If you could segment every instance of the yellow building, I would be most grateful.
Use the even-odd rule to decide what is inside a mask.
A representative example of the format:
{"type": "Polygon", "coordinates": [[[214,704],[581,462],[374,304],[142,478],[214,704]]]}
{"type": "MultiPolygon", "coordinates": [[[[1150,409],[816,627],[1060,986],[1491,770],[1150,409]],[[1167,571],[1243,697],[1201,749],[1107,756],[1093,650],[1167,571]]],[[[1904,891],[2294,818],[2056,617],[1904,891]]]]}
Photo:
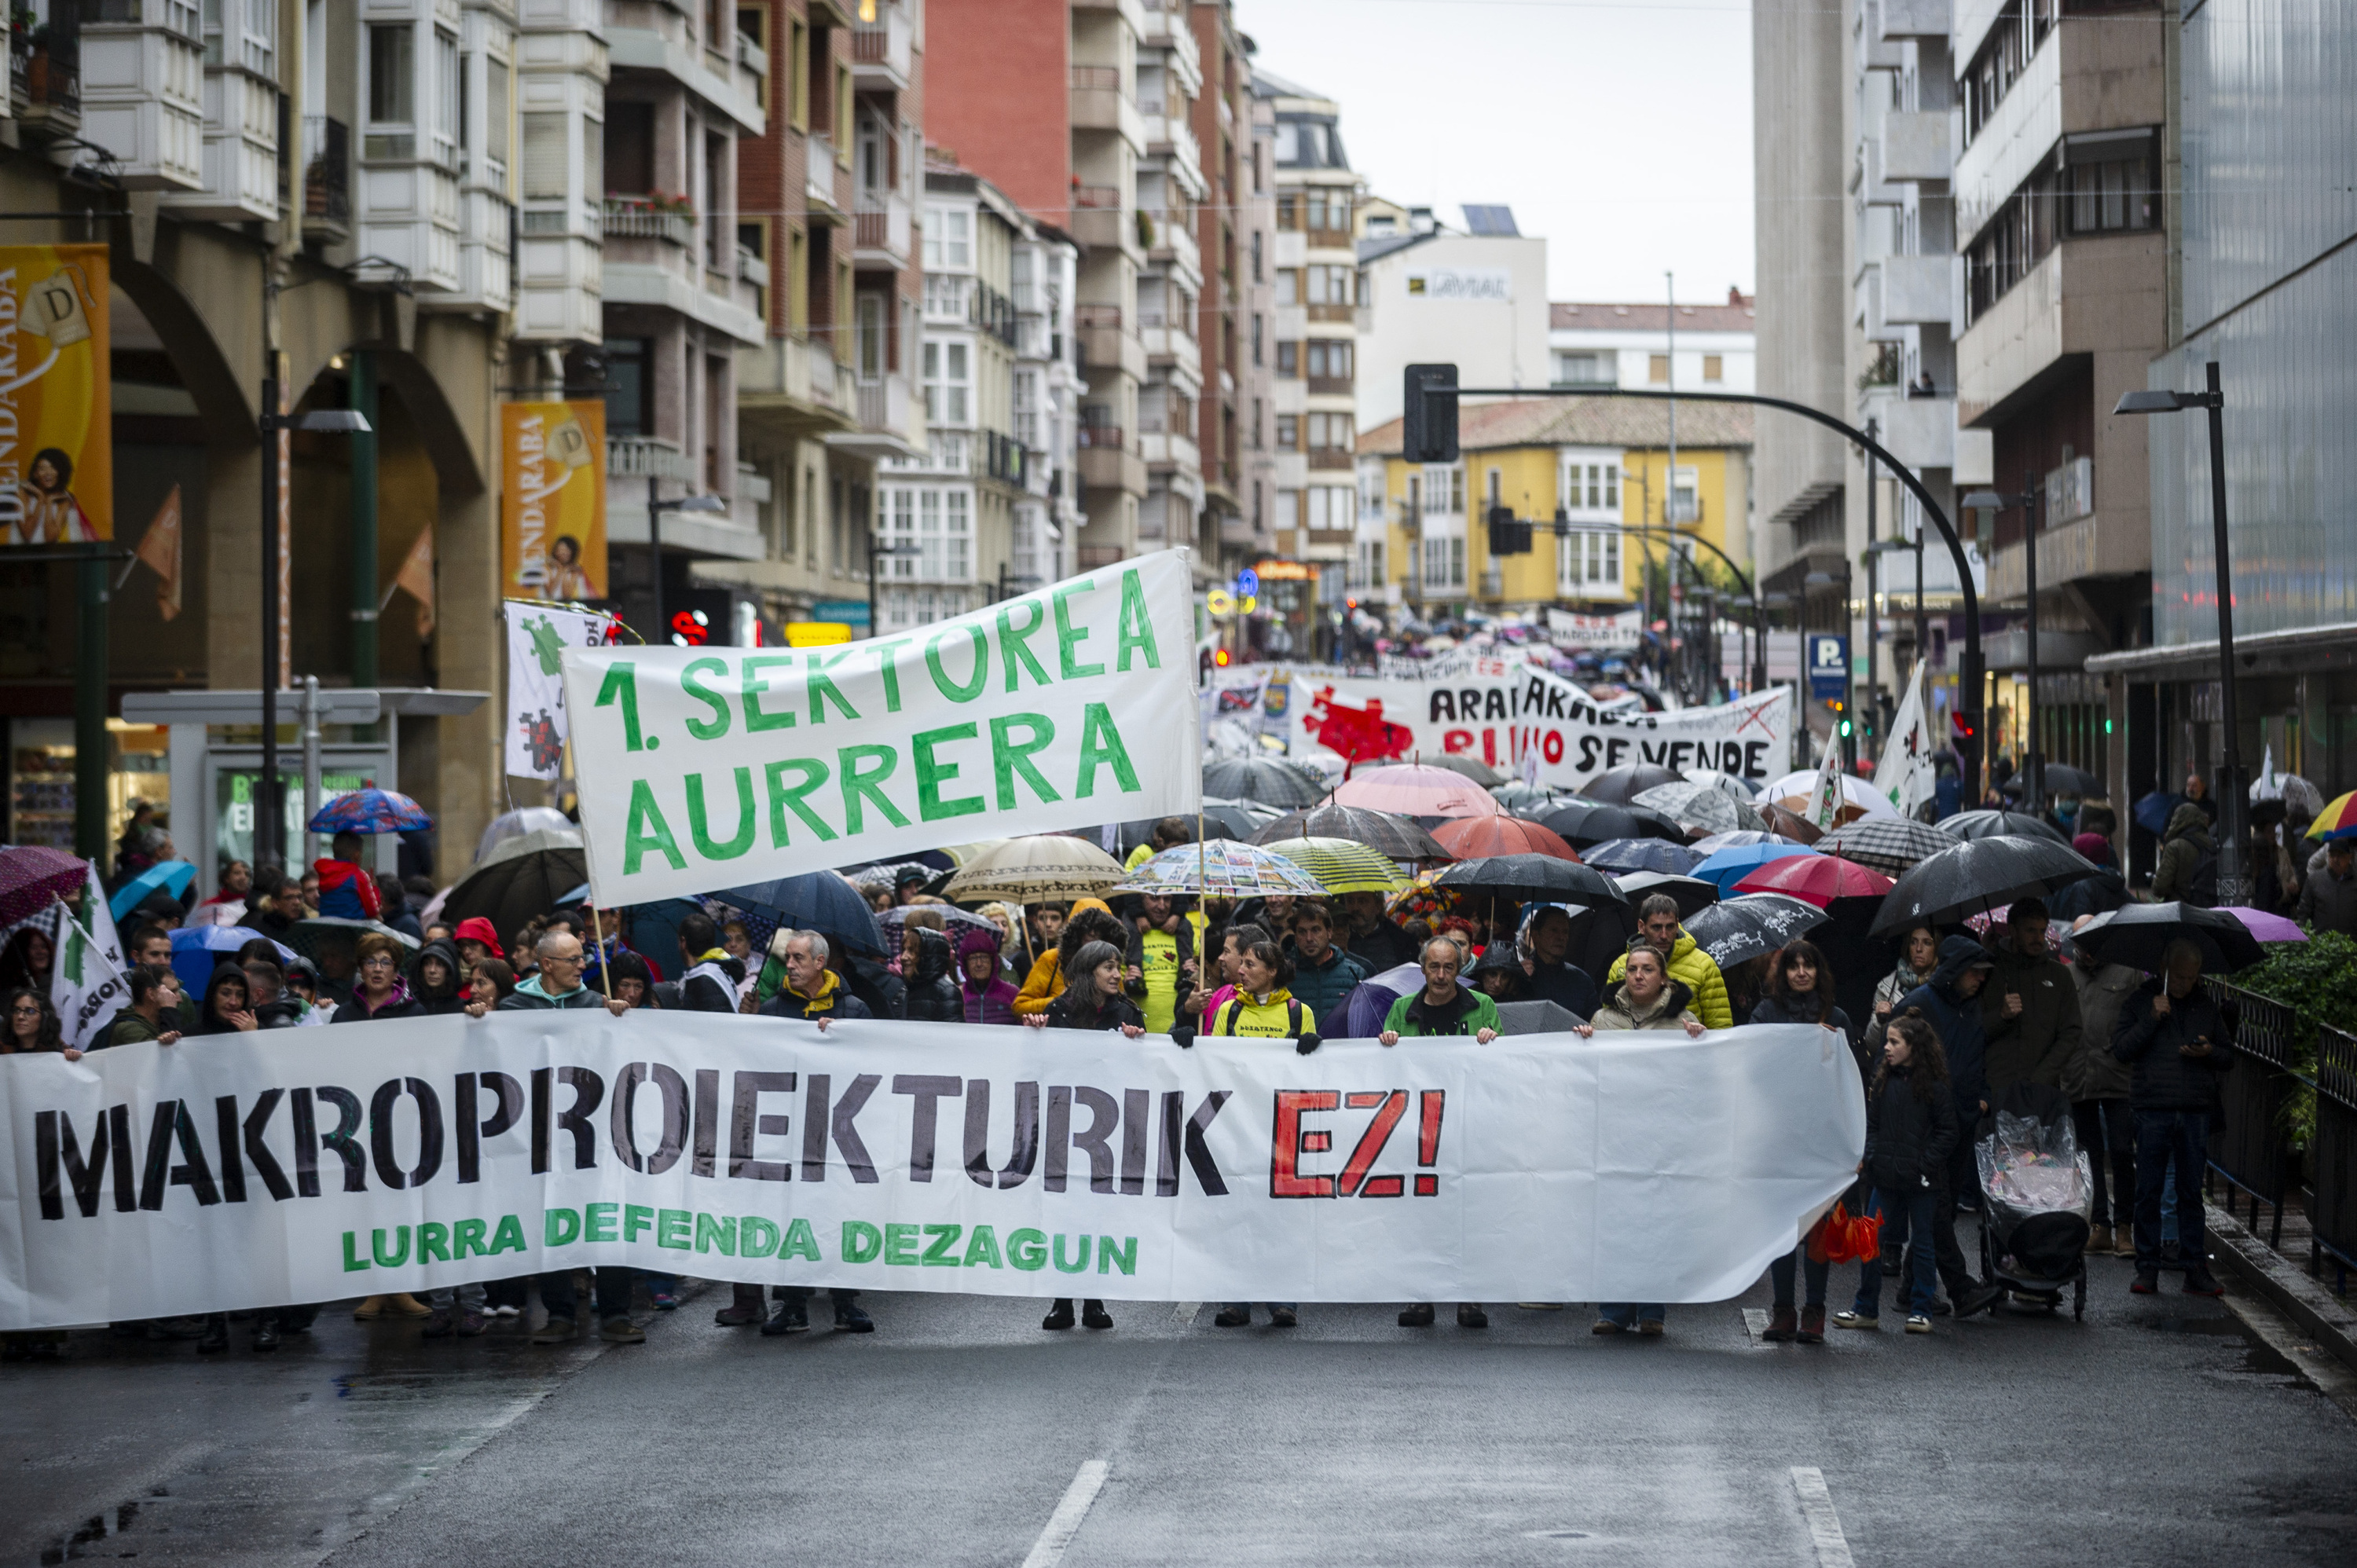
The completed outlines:
{"type": "MultiPolygon", "coordinates": [[[[1354,577],[1364,594],[1441,613],[1457,605],[1492,614],[1556,607],[1609,611],[1634,603],[1643,592],[1642,568],[1649,551],[1658,572],[1668,541],[1662,528],[1674,499],[1678,531],[1718,547],[1749,576],[1751,423],[1748,408],[1698,403],[1678,405],[1675,494],[1672,497],[1668,404],[1581,396],[1466,405],[1460,413],[1460,460],[1451,465],[1412,465],[1402,460],[1399,421],[1371,429],[1359,441],[1362,524],[1354,577]],[[1492,537],[1487,515],[1501,505],[1532,526],[1528,551],[1496,551],[1519,540],[1492,537]],[[1372,511],[1380,498],[1384,520],[1378,539],[1372,511]]],[[[1710,550],[1692,551],[1716,577],[1723,570],[1710,550]]]]}

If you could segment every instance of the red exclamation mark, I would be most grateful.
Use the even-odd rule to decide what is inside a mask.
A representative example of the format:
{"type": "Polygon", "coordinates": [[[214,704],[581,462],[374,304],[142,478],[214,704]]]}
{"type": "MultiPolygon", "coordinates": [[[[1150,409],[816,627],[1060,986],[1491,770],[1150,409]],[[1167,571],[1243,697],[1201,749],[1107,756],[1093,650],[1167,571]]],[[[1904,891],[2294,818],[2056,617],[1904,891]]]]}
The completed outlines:
{"type": "MultiPolygon", "coordinates": [[[[1445,1101],[1445,1090],[1433,1090],[1422,1091],[1419,1097],[1419,1116],[1420,1123],[1417,1164],[1428,1166],[1436,1165],[1445,1101]]],[[[1437,1174],[1419,1173],[1415,1176],[1415,1196],[1436,1196],[1437,1191],[1437,1174]]]]}

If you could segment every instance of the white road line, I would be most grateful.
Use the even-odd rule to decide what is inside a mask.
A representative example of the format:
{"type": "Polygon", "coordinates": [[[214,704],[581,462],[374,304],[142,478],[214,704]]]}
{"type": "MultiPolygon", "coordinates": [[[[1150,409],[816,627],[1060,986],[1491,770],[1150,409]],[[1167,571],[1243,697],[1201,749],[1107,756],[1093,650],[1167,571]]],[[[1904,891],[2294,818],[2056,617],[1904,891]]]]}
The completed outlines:
{"type": "MultiPolygon", "coordinates": [[[[1108,1465],[1103,1458],[1082,1462],[1075,1477],[1022,1564],[1022,1568],[1053,1568],[1060,1563],[1107,1477],[1108,1465]]],[[[1848,1561],[1846,1551],[1841,1562],[1846,1566],[1848,1561]]]]}
{"type": "Polygon", "coordinates": [[[1766,1310],[1755,1308],[1741,1309],[1741,1316],[1749,1337],[1755,1345],[1762,1343],[1762,1336],[1770,1322],[1770,1315],[1766,1310]]]}
{"type": "Polygon", "coordinates": [[[1819,1568],[1854,1568],[1854,1560],[1821,1470],[1813,1466],[1792,1466],[1790,1473],[1814,1543],[1819,1568]]]}
{"type": "Polygon", "coordinates": [[[1199,1302],[1180,1302],[1176,1305],[1174,1315],[1174,1325],[1182,1327],[1191,1326],[1199,1313],[1202,1304],[1199,1302]]]}

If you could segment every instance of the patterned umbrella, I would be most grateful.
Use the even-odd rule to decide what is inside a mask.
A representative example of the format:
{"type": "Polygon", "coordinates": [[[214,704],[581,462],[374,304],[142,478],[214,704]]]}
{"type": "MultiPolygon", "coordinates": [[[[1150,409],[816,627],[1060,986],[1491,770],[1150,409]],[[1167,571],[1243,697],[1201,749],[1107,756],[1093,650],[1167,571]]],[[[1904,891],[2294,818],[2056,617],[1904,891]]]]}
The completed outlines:
{"type": "Polygon", "coordinates": [[[1607,840],[1588,847],[1579,857],[1586,863],[1608,873],[1621,874],[1652,873],[1683,876],[1706,855],[1698,849],[1655,838],[1607,840]]]}
{"type": "Polygon", "coordinates": [[[88,882],[88,863],[59,850],[44,846],[19,846],[0,849],[0,925],[13,925],[48,906],[55,898],[78,897],[88,882]]]}
{"type": "Polygon", "coordinates": [[[1749,803],[1758,800],[1761,787],[1738,776],[1717,770],[1701,768],[1691,768],[1684,770],[1684,777],[1692,781],[1710,784],[1740,803],[1749,803]]]}
{"type": "Polygon", "coordinates": [[[1640,792],[1663,785],[1684,782],[1680,774],[1667,768],[1649,763],[1635,763],[1608,769],[1591,778],[1582,788],[1581,793],[1588,799],[1617,804],[1631,803],[1640,792]]]}
{"type": "Polygon", "coordinates": [[[1250,842],[1269,846],[1284,839],[1306,837],[1341,838],[1355,841],[1395,860],[1419,861],[1453,859],[1430,832],[1407,817],[1360,807],[1328,805],[1288,815],[1250,835],[1250,842]]]}
{"type": "Polygon", "coordinates": [[[1544,825],[1507,815],[1464,817],[1443,824],[1434,831],[1434,837],[1457,859],[1470,859],[1534,852],[1568,859],[1581,858],[1569,843],[1544,825]]]}
{"type": "Polygon", "coordinates": [[[968,902],[996,900],[1026,904],[1096,896],[1122,877],[1122,865],[1104,851],[1082,839],[1052,833],[1010,839],[982,853],[964,864],[947,884],[942,896],[953,901],[968,902]]]}
{"type": "Polygon", "coordinates": [[[1386,759],[1360,764],[1359,772],[1411,765],[1438,768],[1458,773],[1486,789],[1491,789],[1506,783],[1506,776],[1476,757],[1462,754],[1441,754],[1427,757],[1418,753],[1408,758],[1386,759]]]}
{"type": "Polygon", "coordinates": [[[2000,836],[2038,838],[2067,845],[2067,841],[2059,831],[2040,818],[2018,812],[1982,810],[1958,813],[1939,821],[1935,828],[1953,843],[2000,836]]]}
{"type": "Polygon", "coordinates": [[[1637,792],[1630,803],[1659,810],[1691,831],[1728,832],[1757,826],[1759,818],[1747,805],[1741,806],[1712,784],[1684,781],[1658,786],[1637,792]]]}
{"type": "Polygon", "coordinates": [[[1315,806],[1327,793],[1322,784],[1299,768],[1270,757],[1254,757],[1217,760],[1203,768],[1203,794],[1224,799],[1246,800],[1290,810],[1315,806]]]}
{"type": "Polygon", "coordinates": [[[1338,787],[1331,797],[1335,802],[1420,818],[1448,818],[1503,814],[1503,809],[1486,790],[1458,774],[1439,767],[1407,765],[1359,773],[1338,787]]]}
{"type": "Polygon", "coordinates": [[[1760,844],[1719,851],[1694,865],[1686,874],[1714,882],[1725,891],[1735,882],[1760,865],[1781,858],[1813,854],[1813,851],[1792,844],[1760,844]]]}
{"type": "Polygon", "coordinates": [[[317,833],[350,832],[361,834],[382,834],[422,830],[433,827],[433,818],[416,801],[401,793],[370,787],[337,797],[320,809],[307,823],[307,831],[317,833]]]}
{"type": "Polygon", "coordinates": [[[1834,855],[1896,875],[1911,868],[1922,860],[1953,846],[1956,841],[1929,824],[1910,819],[1893,817],[1865,817],[1842,827],[1820,839],[1815,847],[1827,855],[1834,855]]]}
{"type": "Polygon", "coordinates": [[[1330,894],[1367,891],[1388,894],[1400,888],[1407,881],[1391,859],[1362,843],[1340,838],[1305,837],[1274,842],[1266,847],[1308,872],[1330,894]]]}
{"type": "Polygon", "coordinates": [[[1189,894],[1236,898],[1275,896],[1324,897],[1326,890],[1312,875],[1273,850],[1232,841],[1212,841],[1196,844],[1179,845],[1151,857],[1109,891],[1167,894],[1189,894]]]}
{"type": "Polygon", "coordinates": [[[1732,884],[1737,893],[1779,892],[1826,908],[1836,898],[1881,896],[1893,886],[1891,879],[1864,866],[1824,854],[1788,856],[1757,866],[1732,884]]]}
{"type": "Polygon", "coordinates": [[[1722,970],[1773,951],[1828,919],[1827,912],[1811,904],[1779,893],[1745,896],[1721,901],[1684,918],[1684,930],[1722,970]]]}

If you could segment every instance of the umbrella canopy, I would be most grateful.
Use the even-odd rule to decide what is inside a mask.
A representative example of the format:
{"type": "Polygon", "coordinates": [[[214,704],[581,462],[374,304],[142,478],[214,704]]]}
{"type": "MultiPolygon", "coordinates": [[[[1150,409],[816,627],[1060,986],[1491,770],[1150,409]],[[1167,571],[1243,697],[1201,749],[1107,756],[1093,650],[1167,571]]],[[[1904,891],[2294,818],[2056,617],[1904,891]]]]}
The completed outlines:
{"type": "Polygon", "coordinates": [[[1883,937],[1921,923],[1959,924],[1965,917],[2030,897],[2043,897],[2066,886],[2096,875],[2097,868],[2068,846],[2046,838],[2000,835],[1966,841],[1925,860],[1899,878],[1874,920],[1870,934],[1883,937]]]}
{"type": "MultiPolygon", "coordinates": [[[[952,933],[948,939],[954,950],[958,939],[954,933],[961,927],[985,931],[1003,940],[1004,934],[995,921],[984,915],[952,905],[928,905],[921,907],[940,911],[952,933]]],[[[897,954],[904,950],[906,918],[918,906],[900,906],[883,911],[877,916],[877,924],[891,951],[897,954]]]]}
{"type": "Polygon", "coordinates": [[[1780,802],[1763,800],[1757,807],[1768,831],[1787,841],[1805,845],[1815,844],[1824,835],[1824,832],[1780,802]]]}
{"type": "MultiPolygon", "coordinates": [[[[44,909],[55,899],[78,897],[89,880],[89,864],[59,849],[31,845],[0,848],[0,925],[13,925],[44,909]]],[[[194,868],[184,862],[167,863],[185,866],[192,876],[194,868]]]]}
{"type": "MultiPolygon", "coordinates": [[[[176,898],[194,881],[195,866],[185,860],[171,860],[158,863],[143,871],[118,888],[109,898],[109,910],[118,921],[152,894],[160,890],[176,898]]],[[[78,893],[83,884],[77,879],[72,890],[78,893]]]]}
{"type": "Polygon", "coordinates": [[[1419,752],[1408,758],[1381,759],[1360,764],[1358,771],[1362,772],[1409,765],[1438,768],[1455,772],[1486,789],[1494,788],[1507,782],[1507,777],[1477,757],[1464,754],[1447,753],[1428,756],[1419,752]]]}
{"type": "Polygon", "coordinates": [[[1577,848],[1618,839],[1652,837],[1682,843],[1686,835],[1674,822],[1648,808],[1584,802],[1565,806],[1540,818],[1542,824],[1577,848]]]}
{"type": "Polygon", "coordinates": [[[2308,934],[2295,921],[2281,916],[2243,907],[2220,907],[2220,912],[2234,916],[2261,943],[2285,943],[2304,942],[2309,940],[2308,934]]]}
{"type": "Polygon", "coordinates": [[[1660,811],[1690,831],[1708,832],[1735,831],[1757,825],[1759,820],[1748,804],[1740,805],[1721,790],[1710,784],[1682,780],[1676,783],[1658,786],[1638,792],[1630,803],[1660,811]]]}
{"type": "Polygon", "coordinates": [[[1611,878],[1633,908],[1652,893],[1667,894],[1677,901],[1682,920],[1720,900],[1720,890],[1714,883],[1690,876],[1647,872],[1638,872],[1611,878]]]}
{"type": "MultiPolygon", "coordinates": [[[[2357,835],[2357,790],[2341,795],[2326,804],[2314,820],[2306,836],[2330,841],[2357,835]]],[[[2162,826],[2152,830],[2157,833],[2166,832],[2165,817],[2162,826]]],[[[2138,806],[2138,820],[2143,821],[2142,802],[2138,806]]]]}
{"type": "Polygon", "coordinates": [[[1955,840],[1929,824],[1900,817],[1863,817],[1822,837],[1814,846],[1822,853],[1867,865],[1894,875],[1907,871],[1922,860],[1953,846],[1955,840]]]}
{"type": "MultiPolygon", "coordinates": [[[[2131,815],[2136,823],[2157,836],[2166,832],[2169,821],[2177,804],[2181,803],[2182,797],[2168,791],[2156,790],[2136,800],[2132,807],[2131,815]]],[[[2352,798],[2343,796],[2342,802],[2352,798]]],[[[2318,821],[2321,822],[2323,817],[2319,814],[2318,821]]],[[[2311,834],[2320,830],[2311,829],[2311,834]]]]}
{"type": "MultiPolygon", "coordinates": [[[[1136,820],[1120,824],[1116,834],[1120,854],[1125,858],[1138,847],[1149,843],[1154,828],[1163,818],[1136,820]]],[[[1222,816],[1211,811],[1208,801],[1200,821],[1201,837],[1211,840],[1230,840],[1248,838],[1252,830],[1238,831],[1222,816]]],[[[1182,815],[1178,819],[1187,826],[1191,835],[1198,823],[1196,817],[1182,815]]],[[[1082,835],[1095,841],[1099,834],[1085,831],[1082,835]]]]}
{"type": "Polygon", "coordinates": [[[566,892],[587,881],[586,853],[581,832],[569,825],[537,829],[504,840],[447,892],[440,913],[453,923],[476,917],[488,918],[505,941],[534,917],[567,903],[566,892]]]}
{"type": "MultiPolygon", "coordinates": [[[[2041,765],[2042,785],[2049,796],[2099,797],[2104,794],[2104,786],[2093,775],[2073,766],[2047,761],[2041,765]]],[[[2015,779],[2023,779],[2023,773],[2017,772],[2015,779]]]]}
{"type": "Polygon", "coordinates": [[[1225,799],[1253,800],[1288,810],[1314,806],[1325,794],[1324,785],[1299,768],[1272,757],[1250,757],[1218,760],[1204,766],[1202,786],[1205,795],[1225,799]]]}
{"type": "Polygon", "coordinates": [[[1815,852],[1799,845],[1785,843],[1763,843],[1732,848],[1717,852],[1689,867],[1686,874],[1713,882],[1726,892],[1735,882],[1759,866],[1781,858],[1813,855],[1815,852]]]}
{"type": "Polygon", "coordinates": [[[996,900],[1026,904],[1097,896],[1122,877],[1121,863],[1090,842],[1062,834],[1049,833],[1010,839],[985,850],[965,863],[945,886],[943,897],[964,902],[996,900]]]}
{"type": "Polygon", "coordinates": [[[1760,787],[1740,777],[1719,770],[1702,768],[1689,768],[1684,770],[1684,777],[1690,781],[1710,784],[1740,803],[1749,803],[1757,800],[1760,792],[1760,787]]]}
{"type": "Polygon", "coordinates": [[[1416,765],[1403,765],[1358,773],[1336,788],[1331,798],[1337,804],[1351,805],[1419,818],[1450,818],[1503,814],[1503,808],[1483,789],[1463,776],[1445,768],[1416,765]]]}
{"type": "Polygon", "coordinates": [[[820,931],[832,940],[840,940],[856,951],[881,959],[889,956],[882,931],[859,890],[834,872],[824,870],[716,891],[712,897],[737,908],[756,910],[780,926],[820,931]]]}
{"type": "Polygon", "coordinates": [[[497,817],[487,826],[479,841],[476,859],[479,863],[487,859],[500,843],[532,832],[544,829],[562,830],[573,829],[576,825],[564,812],[551,807],[528,807],[511,811],[497,817]]]}
{"type": "Polygon", "coordinates": [[[1698,856],[1713,854],[1722,849],[1764,843],[1794,843],[1775,833],[1758,830],[1738,830],[1710,834],[1696,840],[1687,847],[1696,852],[1698,856]]]}
{"type": "Polygon", "coordinates": [[[2058,830],[2039,818],[2018,812],[1981,810],[1958,813],[1938,822],[1936,830],[1954,841],[1970,841],[1996,836],[2043,838],[2067,846],[2067,841],[2058,830]]]}
{"type": "Polygon", "coordinates": [[[1434,881],[1437,886],[1463,894],[1598,908],[1625,908],[1627,901],[1620,890],[1602,874],[1577,862],[1544,854],[1521,854],[1462,862],[1443,870],[1434,881]]]}
{"type": "Polygon", "coordinates": [[[307,831],[318,833],[354,832],[363,834],[381,834],[431,829],[434,820],[414,800],[397,792],[371,787],[337,796],[313,815],[307,824],[307,831]]]}
{"type": "MultiPolygon", "coordinates": [[[[268,940],[261,932],[242,927],[210,925],[171,931],[171,967],[187,993],[199,998],[218,961],[253,941],[268,940]]],[[[293,950],[273,940],[271,945],[278,950],[282,963],[297,956],[293,950]]]]}
{"type": "MultiPolygon", "coordinates": [[[[422,947],[419,940],[380,921],[350,918],[318,916],[299,919],[291,934],[291,946],[295,952],[317,963],[322,947],[339,947],[350,952],[361,937],[372,931],[389,937],[404,949],[414,950],[422,947]]],[[[219,931],[236,929],[215,927],[208,929],[219,931]]],[[[176,950],[176,972],[179,962],[176,950]]],[[[259,934],[247,931],[248,938],[259,934]]]]}
{"type": "Polygon", "coordinates": [[[1435,829],[1433,837],[1456,859],[1469,859],[1523,853],[1545,854],[1566,859],[1579,858],[1572,846],[1558,835],[1539,823],[1507,815],[1459,818],[1435,829]]]}
{"type": "Polygon", "coordinates": [[[1410,963],[1397,966],[1368,978],[1350,992],[1344,1002],[1344,1038],[1372,1039],[1379,1034],[1390,1009],[1400,996],[1417,993],[1425,984],[1419,964],[1410,963]]]}
{"type": "Polygon", "coordinates": [[[1409,818],[1384,811],[1344,805],[1326,805],[1284,817],[1249,835],[1249,842],[1266,846],[1286,839],[1307,837],[1351,839],[1395,860],[1438,860],[1453,858],[1433,834],[1409,818]]]}
{"type": "Polygon", "coordinates": [[[2191,940],[2201,950],[2204,972],[2230,972],[2262,961],[2265,956],[2260,941],[2234,915],[2223,910],[2175,902],[2131,904],[2096,917],[2070,934],[2073,945],[2093,951],[2104,961],[2158,973],[2164,967],[2166,949],[2177,940],[2191,940]]]}
{"type": "Polygon", "coordinates": [[[1314,877],[1330,894],[1366,891],[1390,894],[1407,883],[1394,861],[1362,843],[1341,838],[1306,837],[1277,841],[1266,847],[1296,864],[1314,877]]]}
{"type": "Polygon", "coordinates": [[[1491,793],[1508,811],[1536,816],[1577,798],[1566,792],[1544,786],[1516,781],[1493,789],[1491,793]]]}
{"type": "Polygon", "coordinates": [[[1757,867],[1733,883],[1735,892],[1745,894],[1766,892],[1782,893],[1825,908],[1836,898],[1881,897],[1894,886],[1891,879],[1864,866],[1824,854],[1785,857],[1757,867]]]}
{"type": "Polygon", "coordinates": [[[1764,893],[1726,899],[1702,909],[1684,920],[1684,930],[1722,970],[1772,952],[1826,921],[1827,912],[1814,905],[1781,894],[1764,893]]]}
{"type": "Polygon", "coordinates": [[[1237,838],[1248,840],[1254,832],[1285,814],[1282,808],[1254,800],[1228,800],[1206,797],[1201,803],[1205,819],[1221,821],[1232,830],[1237,838]]]}
{"type": "Polygon", "coordinates": [[[1188,894],[1235,898],[1277,896],[1323,897],[1327,889],[1306,870],[1273,850],[1232,841],[1215,841],[1173,847],[1142,863],[1110,891],[1162,894],[1188,894]]]}
{"type": "Polygon", "coordinates": [[[1704,851],[1656,838],[1605,840],[1587,848],[1579,857],[1586,863],[1610,874],[1653,873],[1682,876],[1706,855],[1704,851]]]}
{"type": "MultiPolygon", "coordinates": [[[[1869,781],[1847,773],[1838,773],[1844,801],[1869,814],[1889,816],[1898,814],[1891,801],[1869,781]]],[[[1818,774],[1813,768],[1790,773],[1763,787],[1762,798],[1770,800],[1809,800],[1818,774]]]]}
{"type": "Polygon", "coordinates": [[[1587,799],[1616,804],[1631,804],[1640,793],[1658,786],[1684,782],[1681,775],[1667,768],[1649,763],[1634,763],[1607,769],[1590,778],[1580,790],[1587,799]]]}

